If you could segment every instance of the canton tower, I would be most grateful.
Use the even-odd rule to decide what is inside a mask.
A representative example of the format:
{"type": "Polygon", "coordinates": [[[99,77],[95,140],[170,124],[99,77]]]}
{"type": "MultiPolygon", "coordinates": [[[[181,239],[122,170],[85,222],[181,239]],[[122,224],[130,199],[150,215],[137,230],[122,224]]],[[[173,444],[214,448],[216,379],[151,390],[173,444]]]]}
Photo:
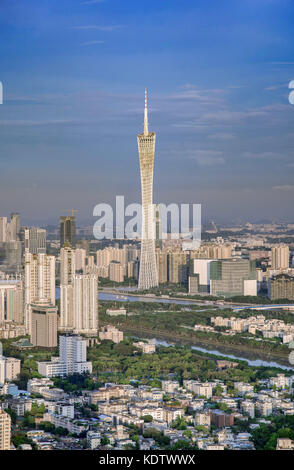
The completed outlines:
{"type": "Polygon", "coordinates": [[[142,223],[141,246],[140,266],[138,288],[140,290],[146,290],[158,285],[158,277],[156,264],[155,247],[154,220],[153,195],[153,177],[154,163],[155,143],[156,133],[148,131],[147,93],[145,88],[144,130],[143,134],[138,134],[137,138],[140,166],[141,181],[142,201],[142,223]]]}

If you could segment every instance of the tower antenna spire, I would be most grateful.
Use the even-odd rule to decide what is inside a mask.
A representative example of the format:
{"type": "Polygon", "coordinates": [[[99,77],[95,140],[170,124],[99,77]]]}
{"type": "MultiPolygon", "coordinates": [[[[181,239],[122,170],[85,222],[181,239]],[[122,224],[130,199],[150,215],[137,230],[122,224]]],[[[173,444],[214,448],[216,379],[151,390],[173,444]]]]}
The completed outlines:
{"type": "Polygon", "coordinates": [[[147,136],[149,132],[148,131],[148,117],[147,100],[147,88],[145,88],[145,100],[144,117],[144,135],[147,136]]]}

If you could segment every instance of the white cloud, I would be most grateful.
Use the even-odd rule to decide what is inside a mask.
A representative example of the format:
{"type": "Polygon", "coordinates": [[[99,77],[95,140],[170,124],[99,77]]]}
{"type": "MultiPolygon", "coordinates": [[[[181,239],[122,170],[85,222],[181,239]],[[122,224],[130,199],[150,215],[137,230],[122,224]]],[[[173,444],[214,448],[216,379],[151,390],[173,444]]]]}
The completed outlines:
{"type": "Polygon", "coordinates": [[[97,4],[102,3],[105,1],[103,0],[89,0],[82,2],[81,5],[86,5],[97,4]]]}
{"type": "Polygon", "coordinates": [[[273,188],[274,190],[287,191],[294,191],[294,185],[282,185],[280,186],[274,186],[273,188]]]}
{"type": "Polygon", "coordinates": [[[114,31],[122,27],[122,25],[84,25],[82,26],[75,26],[74,29],[81,30],[88,30],[107,31],[114,31]]]}
{"type": "Polygon", "coordinates": [[[94,40],[92,41],[85,42],[80,45],[85,46],[90,46],[98,44],[103,44],[106,42],[102,40],[94,40]]]}
{"type": "Polygon", "coordinates": [[[207,166],[220,165],[225,163],[225,159],[223,157],[223,152],[219,151],[209,150],[197,150],[192,152],[191,151],[191,156],[190,158],[196,161],[199,165],[203,166],[207,166]]]}
{"type": "Polygon", "coordinates": [[[260,153],[254,152],[244,152],[243,155],[246,158],[251,158],[256,159],[265,158],[269,159],[274,158],[280,158],[280,154],[272,152],[258,152],[260,153]]]}

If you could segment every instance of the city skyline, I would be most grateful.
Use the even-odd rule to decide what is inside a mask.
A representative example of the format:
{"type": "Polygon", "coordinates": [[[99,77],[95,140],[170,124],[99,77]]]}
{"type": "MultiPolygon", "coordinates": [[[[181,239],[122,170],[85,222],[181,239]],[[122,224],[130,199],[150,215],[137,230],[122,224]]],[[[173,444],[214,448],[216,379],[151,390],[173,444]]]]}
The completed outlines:
{"type": "Polygon", "coordinates": [[[16,210],[22,214],[24,224],[38,224],[55,223],[62,207],[78,208],[77,224],[95,222],[91,212],[98,202],[114,203],[116,194],[123,194],[128,202],[139,202],[140,196],[139,173],[136,144],[132,136],[140,130],[141,94],[146,85],[152,93],[152,122],[158,133],[154,202],[201,203],[203,219],[225,222],[269,220],[292,221],[293,179],[293,143],[292,121],[294,109],[288,102],[288,84],[294,77],[292,16],[294,7],[290,1],[265,3],[246,0],[240,5],[233,1],[202,3],[169,1],[162,5],[154,1],[140,2],[129,1],[122,6],[118,0],[99,2],[73,2],[71,11],[61,2],[46,0],[37,6],[30,0],[24,5],[18,0],[12,2],[4,0],[1,6],[1,27],[3,42],[10,47],[0,47],[1,77],[4,89],[4,104],[0,106],[0,133],[2,156],[0,164],[2,213],[7,214],[16,210]],[[119,138],[113,140],[113,131],[119,138]]]}

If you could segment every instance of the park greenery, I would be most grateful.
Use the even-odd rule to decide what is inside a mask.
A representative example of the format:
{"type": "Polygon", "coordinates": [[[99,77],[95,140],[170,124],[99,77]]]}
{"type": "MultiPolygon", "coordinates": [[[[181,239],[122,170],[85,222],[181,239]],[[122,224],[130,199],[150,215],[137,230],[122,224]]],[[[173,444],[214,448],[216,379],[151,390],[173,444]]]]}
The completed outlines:
{"type": "MultiPolygon", "coordinates": [[[[268,359],[279,358],[283,363],[287,363],[288,348],[277,339],[266,341],[247,333],[242,332],[231,336],[223,335],[221,329],[217,333],[192,330],[195,324],[207,326],[211,325],[210,318],[216,316],[242,318],[247,318],[255,314],[261,314],[248,309],[236,312],[229,308],[217,309],[206,306],[185,306],[178,304],[162,304],[154,302],[125,302],[121,304],[127,309],[127,316],[110,317],[105,314],[106,308],[117,306],[115,302],[101,302],[99,316],[101,325],[111,323],[127,333],[139,336],[153,337],[179,343],[205,347],[217,347],[227,353],[236,353],[240,352],[250,358],[257,357],[268,359]]],[[[292,313],[284,312],[262,311],[266,319],[278,318],[290,323],[294,322],[292,313]]]]}

